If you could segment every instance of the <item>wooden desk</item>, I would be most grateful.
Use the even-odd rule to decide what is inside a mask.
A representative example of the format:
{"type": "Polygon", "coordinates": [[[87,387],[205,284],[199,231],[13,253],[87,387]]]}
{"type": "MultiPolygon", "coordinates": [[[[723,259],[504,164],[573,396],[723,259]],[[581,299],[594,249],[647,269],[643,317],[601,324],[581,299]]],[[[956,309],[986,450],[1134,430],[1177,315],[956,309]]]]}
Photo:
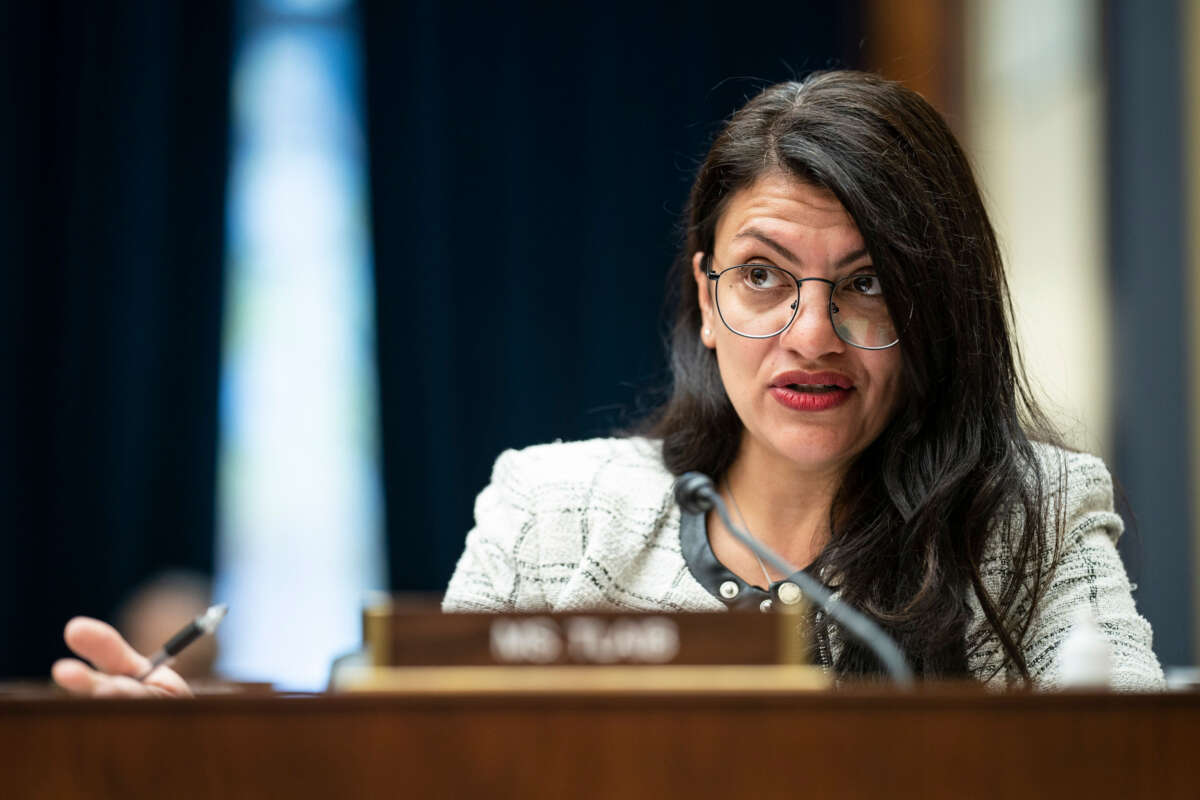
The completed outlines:
{"type": "Polygon", "coordinates": [[[989,694],[973,687],[941,687],[904,694],[872,688],[825,692],[724,692],[653,694],[567,692],[536,695],[389,695],[201,698],[193,701],[151,701],[0,698],[0,795],[9,798],[250,798],[519,797],[523,798],[808,797],[1034,798],[1043,797],[1200,798],[1200,694],[989,694]]]}

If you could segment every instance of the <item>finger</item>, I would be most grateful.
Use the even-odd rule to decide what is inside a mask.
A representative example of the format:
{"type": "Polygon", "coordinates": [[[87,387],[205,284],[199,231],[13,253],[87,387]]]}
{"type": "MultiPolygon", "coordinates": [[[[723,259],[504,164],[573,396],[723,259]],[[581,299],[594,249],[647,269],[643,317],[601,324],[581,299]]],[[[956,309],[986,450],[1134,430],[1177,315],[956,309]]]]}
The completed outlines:
{"type": "Polygon", "coordinates": [[[74,659],[62,659],[52,666],[52,675],[56,683],[74,694],[92,696],[147,696],[151,693],[147,687],[123,675],[124,680],[134,684],[116,684],[114,678],[96,671],[82,662],[74,659]]]}
{"type": "Polygon", "coordinates": [[[191,696],[190,688],[178,674],[166,667],[159,667],[144,683],[127,676],[106,675],[75,659],[62,659],[52,666],[52,676],[57,684],[74,694],[99,697],[184,697],[191,696]]]}
{"type": "Polygon", "coordinates": [[[51,673],[54,681],[63,688],[75,694],[91,694],[94,686],[97,673],[81,661],[74,659],[61,659],[52,666],[51,673]]]}
{"type": "Polygon", "coordinates": [[[175,696],[175,693],[169,691],[159,685],[141,682],[131,677],[122,675],[103,675],[96,683],[93,693],[94,697],[162,697],[175,696]]]}
{"type": "Polygon", "coordinates": [[[153,689],[160,689],[167,695],[179,697],[192,697],[192,691],[186,680],[167,665],[163,664],[157,667],[144,678],[140,683],[153,689]]]}
{"type": "Polygon", "coordinates": [[[64,631],[64,639],[71,650],[88,661],[101,672],[116,675],[139,676],[149,667],[148,659],[135,651],[112,626],[99,620],[86,617],[75,617],[68,622],[64,631]]]}

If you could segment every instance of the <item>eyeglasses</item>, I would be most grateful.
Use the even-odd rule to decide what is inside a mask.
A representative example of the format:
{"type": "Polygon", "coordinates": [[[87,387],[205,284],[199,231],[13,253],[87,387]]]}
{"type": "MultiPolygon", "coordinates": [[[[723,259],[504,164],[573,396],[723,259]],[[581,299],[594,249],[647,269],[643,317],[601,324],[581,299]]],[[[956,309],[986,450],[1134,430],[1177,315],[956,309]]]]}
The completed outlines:
{"type": "Polygon", "coordinates": [[[749,338],[764,339],[779,335],[791,325],[799,310],[801,284],[812,281],[828,284],[831,288],[829,303],[829,317],[836,335],[844,342],[861,349],[880,350],[894,346],[899,340],[898,331],[889,312],[879,277],[869,273],[856,273],[835,281],[815,277],[797,278],[783,269],[761,264],[746,264],[713,271],[711,255],[706,255],[706,276],[715,283],[715,300],[718,313],[726,327],[735,334],[749,338]]]}

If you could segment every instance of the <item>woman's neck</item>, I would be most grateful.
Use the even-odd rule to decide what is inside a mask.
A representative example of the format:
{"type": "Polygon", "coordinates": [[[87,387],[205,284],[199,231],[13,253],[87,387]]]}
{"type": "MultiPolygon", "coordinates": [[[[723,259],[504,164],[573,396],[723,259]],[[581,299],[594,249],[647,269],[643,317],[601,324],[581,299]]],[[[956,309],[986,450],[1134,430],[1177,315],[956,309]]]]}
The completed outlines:
{"type": "MultiPolygon", "coordinates": [[[[737,509],[731,509],[736,524],[740,510],[745,526],[755,537],[794,565],[803,568],[815,558],[828,542],[832,501],[844,474],[844,468],[817,472],[800,470],[789,462],[767,456],[756,449],[743,447],[728,471],[720,488],[737,509]]],[[[772,572],[772,578],[782,577],[772,572]]]]}

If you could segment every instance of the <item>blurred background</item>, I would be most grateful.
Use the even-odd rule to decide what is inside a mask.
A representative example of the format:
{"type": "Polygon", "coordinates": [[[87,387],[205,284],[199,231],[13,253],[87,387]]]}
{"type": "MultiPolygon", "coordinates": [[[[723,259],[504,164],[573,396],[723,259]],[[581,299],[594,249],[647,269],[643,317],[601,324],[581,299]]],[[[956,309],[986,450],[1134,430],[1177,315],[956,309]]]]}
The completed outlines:
{"type": "Polygon", "coordinates": [[[219,646],[197,669],[304,690],[322,686],[332,658],[357,646],[361,603],[372,590],[441,591],[471,526],[473,500],[501,449],[605,434],[640,418],[665,386],[665,279],[689,182],[719,122],[764,85],[824,68],[870,68],[919,90],[945,114],[972,156],[1007,258],[1024,355],[1040,391],[1071,443],[1104,456],[1127,495],[1122,552],[1165,665],[1195,663],[1200,364],[1200,66],[1200,13],[1181,0],[872,0],[763,2],[748,10],[711,2],[597,5],[361,0],[121,0],[90,4],[5,2],[0,20],[0,243],[0,377],[0,678],[46,677],[70,615],[94,614],[152,642],[175,621],[145,620],[144,607],[184,620],[215,597],[231,605],[219,646]]]}

